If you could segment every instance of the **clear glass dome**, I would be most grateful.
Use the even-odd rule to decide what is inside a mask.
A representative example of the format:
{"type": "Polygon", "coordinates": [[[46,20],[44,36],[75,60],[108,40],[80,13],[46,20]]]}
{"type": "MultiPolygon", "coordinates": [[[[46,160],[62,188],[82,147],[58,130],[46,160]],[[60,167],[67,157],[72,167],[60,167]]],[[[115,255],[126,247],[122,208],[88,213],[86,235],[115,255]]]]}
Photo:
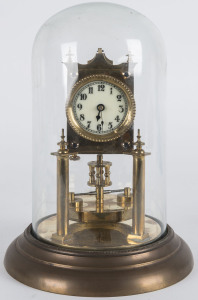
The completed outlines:
{"type": "Polygon", "coordinates": [[[123,6],[107,3],[88,3],[66,9],[47,20],[38,32],[34,43],[32,59],[33,98],[33,231],[37,238],[69,248],[99,250],[115,248],[120,249],[138,246],[149,243],[161,237],[166,229],[165,204],[166,197],[165,176],[165,148],[164,119],[166,58],[162,39],[159,32],[151,21],[132,9],[123,6]],[[82,107],[87,107],[82,115],[82,107]],[[93,108],[90,103],[95,103],[93,108]]]}

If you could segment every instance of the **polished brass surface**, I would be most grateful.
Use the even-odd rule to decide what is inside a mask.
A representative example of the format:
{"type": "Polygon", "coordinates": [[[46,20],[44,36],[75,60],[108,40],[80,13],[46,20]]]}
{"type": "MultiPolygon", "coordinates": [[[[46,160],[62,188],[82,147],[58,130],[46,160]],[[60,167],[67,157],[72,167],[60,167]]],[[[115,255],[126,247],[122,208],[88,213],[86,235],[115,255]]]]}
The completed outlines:
{"type": "MultiPolygon", "coordinates": [[[[92,213],[88,212],[88,214],[85,213],[83,214],[85,218],[87,217],[88,222],[70,222],[69,231],[62,244],[62,246],[71,248],[76,249],[89,249],[95,250],[108,249],[117,248],[115,249],[129,248],[136,247],[139,242],[140,242],[136,236],[132,241],[131,236],[131,220],[123,222],[119,222],[114,218],[120,215],[104,212],[103,214],[99,213],[92,213]],[[108,236],[108,240],[103,238],[104,236],[108,236]]],[[[56,230],[56,215],[52,215],[40,221],[37,227],[36,231],[39,237],[46,241],[59,245],[59,241],[53,239],[53,234],[56,230]]],[[[162,229],[161,225],[159,221],[149,216],[145,216],[145,235],[147,238],[142,239],[140,244],[144,244],[155,240],[160,237],[162,233],[162,229]]],[[[82,215],[81,211],[78,215],[82,215]]],[[[127,212],[131,212],[130,210],[127,212]]]]}
{"type": "Polygon", "coordinates": [[[94,142],[106,142],[111,141],[117,139],[125,133],[132,125],[135,115],[135,103],[133,95],[131,91],[127,86],[127,85],[120,81],[114,77],[109,76],[105,74],[94,74],[96,75],[91,75],[84,78],[78,81],[74,86],[71,93],[70,99],[66,108],[67,119],[72,129],[79,135],[86,139],[90,140],[94,142]],[[73,100],[77,92],[85,85],[89,83],[95,81],[99,81],[105,81],[110,83],[119,87],[126,96],[128,103],[128,108],[126,116],[124,120],[120,125],[120,126],[111,132],[102,135],[96,134],[89,132],[80,126],[78,122],[75,118],[73,110],[73,100]]]}
{"type": "Polygon", "coordinates": [[[133,234],[134,236],[138,236],[141,237],[136,239],[141,241],[141,240],[147,237],[144,236],[145,233],[145,156],[150,154],[151,153],[147,153],[141,148],[144,144],[141,140],[140,131],[138,128],[137,142],[133,143],[136,147],[136,149],[132,151],[133,159],[133,206],[132,227],[132,233],[131,237],[133,240],[133,234]]]}
{"type": "Polygon", "coordinates": [[[141,243],[141,245],[149,242],[150,238],[149,234],[145,232],[145,227],[144,229],[144,233],[140,235],[141,234],[130,234],[127,236],[127,240],[128,244],[135,245],[140,245],[141,243]]]}
{"type": "Polygon", "coordinates": [[[77,199],[75,202],[75,211],[77,212],[81,212],[83,208],[83,200],[81,199],[77,199]]]}
{"type": "Polygon", "coordinates": [[[112,164],[111,162],[103,161],[103,155],[98,153],[97,157],[97,161],[92,161],[88,163],[89,169],[89,178],[88,185],[96,188],[96,212],[99,213],[103,213],[104,211],[104,187],[110,186],[112,184],[110,180],[110,167],[112,164]]]}
{"type": "Polygon", "coordinates": [[[75,204],[75,196],[74,192],[70,192],[69,195],[69,201],[71,204],[75,204]]]}
{"type": "Polygon", "coordinates": [[[89,178],[88,185],[94,187],[99,186],[106,187],[111,185],[112,183],[110,180],[110,168],[112,164],[111,162],[107,161],[103,161],[103,155],[99,154],[97,156],[97,161],[91,161],[88,163],[89,169],[89,178]]]}
{"type": "Polygon", "coordinates": [[[76,152],[70,155],[69,151],[67,147],[68,143],[65,140],[64,129],[62,129],[61,141],[58,143],[59,147],[58,151],[50,154],[57,156],[57,228],[56,232],[52,235],[52,239],[61,244],[63,243],[65,237],[68,233],[69,227],[69,203],[74,201],[74,195],[69,193],[69,160],[80,160],[76,152]]]}
{"type": "Polygon", "coordinates": [[[133,201],[133,195],[131,193],[131,188],[127,187],[124,188],[124,193],[121,193],[117,195],[117,204],[123,208],[128,207],[132,207],[133,201]]]}
{"type": "Polygon", "coordinates": [[[68,295],[90,297],[102,297],[123,296],[148,292],[164,288],[176,283],[186,277],[191,271],[193,267],[193,259],[191,251],[185,242],[168,226],[165,235],[155,242],[148,245],[125,250],[85,251],[76,251],[65,248],[54,246],[38,240],[32,233],[31,225],[29,226],[24,233],[15,240],[9,247],[6,253],[4,262],[7,272],[17,280],[31,287],[50,292],[68,295]]]}
{"type": "Polygon", "coordinates": [[[128,151],[131,146],[130,141],[133,140],[133,120],[135,113],[135,103],[133,98],[134,90],[134,80],[133,75],[128,73],[129,61],[116,65],[115,66],[111,60],[107,58],[103,50],[99,48],[94,58],[90,60],[87,64],[78,64],[78,79],[72,90],[68,105],[67,114],[69,121],[67,124],[67,136],[70,152],[78,151],[78,153],[91,153],[95,154],[114,153],[123,153],[123,149],[128,151]],[[86,132],[82,130],[75,120],[72,111],[72,99],[79,88],[88,82],[96,79],[112,81],[120,86],[124,90],[128,97],[129,103],[129,110],[124,122],[117,132],[117,130],[111,134],[106,136],[90,135],[86,132]],[[105,140],[105,147],[101,142],[105,140]]]}
{"type": "Polygon", "coordinates": [[[101,186],[97,186],[96,189],[96,212],[99,213],[103,213],[104,211],[104,200],[103,187],[101,186]]]}
{"type": "Polygon", "coordinates": [[[57,234],[65,236],[66,235],[68,231],[69,221],[69,217],[68,213],[69,209],[68,210],[69,200],[69,158],[68,156],[63,158],[61,157],[57,157],[57,217],[57,234]]]}
{"type": "Polygon", "coordinates": [[[80,199],[82,199],[82,207],[80,213],[75,209],[75,202],[79,200],[79,196],[75,196],[74,201],[73,203],[70,203],[70,208],[69,212],[70,220],[85,223],[98,223],[100,222],[115,223],[128,220],[131,219],[132,213],[132,206],[129,204],[124,207],[121,207],[117,202],[117,198],[116,194],[105,194],[105,189],[104,192],[104,202],[103,211],[102,213],[98,213],[96,207],[96,193],[94,194],[86,195],[80,195],[80,199]]]}
{"type": "Polygon", "coordinates": [[[140,235],[140,236],[144,234],[145,212],[145,160],[144,156],[139,157],[139,156],[134,155],[133,158],[133,199],[134,203],[133,210],[133,221],[132,232],[136,235],[140,235]]]}
{"type": "Polygon", "coordinates": [[[72,153],[71,155],[70,153],[69,159],[75,161],[80,160],[80,157],[76,154],[78,153],[72,153]]]}
{"type": "Polygon", "coordinates": [[[61,140],[58,144],[60,147],[58,151],[51,154],[57,156],[57,232],[52,236],[57,240],[62,241],[65,236],[66,236],[68,232],[69,222],[69,152],[67,148],[66,150],[67,143],[65,142],[64,129],[62,129],[62,133],[61,140]]]}

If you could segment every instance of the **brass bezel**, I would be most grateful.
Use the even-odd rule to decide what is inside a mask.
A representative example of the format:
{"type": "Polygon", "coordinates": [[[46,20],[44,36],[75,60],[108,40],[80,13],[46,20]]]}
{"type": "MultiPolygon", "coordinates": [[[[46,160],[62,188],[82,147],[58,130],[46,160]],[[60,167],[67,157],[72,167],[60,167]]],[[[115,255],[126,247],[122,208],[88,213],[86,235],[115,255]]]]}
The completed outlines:
{"type": "Polygon", "coordinates": [[[126,84],[119,80],[111,76],[102,74],[95,74],[86,77],[78,81],[73,87],[68,104],[66,107],[66,113],[68,121],[73,130],[78,134],[84,138],[96,142],[105,142],[114,140],[118,138],[124,134],[128,130],[132,123],[134,119],[135,115],[135,102],[134,97],[132,92],[126,84]],[[119,87],[126,95],[128,102],[128,111],[124,120],[120,125],[120,126],[111,132],[103,135],[97,135],[89,132],[82,128],[79,124],[75,118],[72,107],[74,97],[80,88],[88,83],[97,80],[106,81],[119,87]]]}

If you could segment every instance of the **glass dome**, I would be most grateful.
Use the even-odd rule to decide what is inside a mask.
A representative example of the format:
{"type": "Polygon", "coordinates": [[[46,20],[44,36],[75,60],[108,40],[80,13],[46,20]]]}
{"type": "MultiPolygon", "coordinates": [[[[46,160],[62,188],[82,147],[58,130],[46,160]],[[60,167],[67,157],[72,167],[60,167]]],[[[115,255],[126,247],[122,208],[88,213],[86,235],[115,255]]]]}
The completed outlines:
{"type": "Polygon", "coordinates": [[[66,248],[101,250],[114,248],[118,249],[129,248],[147,244],[161,237],[166,229],[165,203],[166,197],[165,174],[165,148],[164,117],[166,60],[163,43],[159,32],[149,20],[134,10],[123,6],[107,3],[90,3],[71,7],[60,12],[46,21],[37,34],[34,44],[32,58],[33,100],[33,232],[37,238],[66,248]]]}

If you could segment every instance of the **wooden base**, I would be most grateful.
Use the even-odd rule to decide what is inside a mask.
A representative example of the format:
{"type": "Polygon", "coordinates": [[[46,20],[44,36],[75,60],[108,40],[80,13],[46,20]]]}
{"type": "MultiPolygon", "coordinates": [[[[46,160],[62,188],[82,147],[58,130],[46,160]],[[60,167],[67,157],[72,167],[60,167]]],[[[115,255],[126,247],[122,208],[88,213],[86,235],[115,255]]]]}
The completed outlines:
{"type": "Polygon", "coordinates": [[[31,287],[50,292],[62,294],[78,296],[95,297],[122,296],[143,293],[161,289],[176,283],[186,277],[191,271],[193,267],[193,259],[191,251],[185,242],[178,236],[174,232],[168,225],[167,229],[167,233],[159,240],[151,244],[140,247],[130,250],[80,251],[70,250],[42,242],[35,238],[32,234],[31,224],[20,237],[18,237],[9,247],[6,253],[5,260],[5,267],[8,273],[17,280],[31,287]]]}

